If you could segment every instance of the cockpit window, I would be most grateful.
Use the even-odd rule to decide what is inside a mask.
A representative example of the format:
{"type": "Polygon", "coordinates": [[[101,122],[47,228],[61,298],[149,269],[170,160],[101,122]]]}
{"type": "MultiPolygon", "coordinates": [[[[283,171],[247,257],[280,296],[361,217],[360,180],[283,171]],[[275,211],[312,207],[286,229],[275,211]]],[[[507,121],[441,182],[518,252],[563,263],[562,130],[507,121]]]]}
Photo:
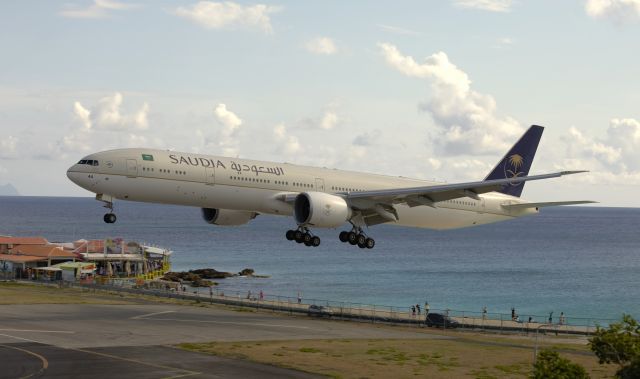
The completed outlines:
{"type": "Polygon", "coordinates": [[[97,160],[87,160],[83,159],[78,162],[78,164],[84,164],[93,166],[97,166],[99,165],[99,161],[97,160]]]}

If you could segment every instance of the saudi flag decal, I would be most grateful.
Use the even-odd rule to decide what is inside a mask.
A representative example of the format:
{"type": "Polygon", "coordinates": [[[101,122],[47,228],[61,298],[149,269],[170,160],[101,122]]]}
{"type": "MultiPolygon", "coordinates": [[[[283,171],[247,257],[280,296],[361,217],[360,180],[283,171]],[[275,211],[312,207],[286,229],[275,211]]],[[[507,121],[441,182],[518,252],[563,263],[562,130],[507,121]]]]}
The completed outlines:
{"type": "Polygon", "coordinates": [[[142,154],[142,159],[145,161],[154,161],[153,155],[149,154],[142,154]]]}

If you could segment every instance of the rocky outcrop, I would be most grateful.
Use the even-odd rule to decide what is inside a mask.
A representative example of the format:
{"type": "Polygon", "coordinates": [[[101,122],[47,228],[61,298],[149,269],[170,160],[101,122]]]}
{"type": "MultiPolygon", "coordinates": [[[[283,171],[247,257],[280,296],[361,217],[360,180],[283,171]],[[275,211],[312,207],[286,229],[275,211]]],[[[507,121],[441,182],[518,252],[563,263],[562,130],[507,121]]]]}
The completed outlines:
{"type": "Polygon", "coordinates": [[[218,284],[208,280],[195,273],[191,272],[167,272],[162,279],[168,281],[182,283],[186,282],[192,287],[208,287],[213,286],[218,284]]]}
{"type": "Polygon", "coordinates": [[[236,275],[241,276],[254,276],[255,271],[253,269],[249,268],[245,268],[236,275]]]}
{"type": "Polygon", "coordinates": [[[230,277],[241,276],[257,277],[254,270],[250,268],[246,268],[236,274],[218,271],[212,268],[201,269],[191,270],[187,272],[167,272],[162,279],[168,281],[180,283],[186,282],[193,287],[206,287],[214,285],[218,284],[209,280],[210,279],[222,279],[230,277]]]}
{"type": "Polygon", "coordinates": [[[206,269],[202,269],[190,270],[189,273],[191,273],[196,274],[205,279],[221,279],[234,276],[234,274],[227,272],[221,272],[216,270],[212,268],[204,268],[206,269]]]}

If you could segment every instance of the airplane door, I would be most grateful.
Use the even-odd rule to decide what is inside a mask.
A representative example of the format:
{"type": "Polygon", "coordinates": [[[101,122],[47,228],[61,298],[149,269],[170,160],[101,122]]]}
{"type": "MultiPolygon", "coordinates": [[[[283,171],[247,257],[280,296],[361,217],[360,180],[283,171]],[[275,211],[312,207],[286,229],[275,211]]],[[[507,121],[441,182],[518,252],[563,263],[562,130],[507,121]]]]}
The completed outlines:
{"type": "Polygon", "coordinates": [[[136,177],[137,175],[137,163],[136,159],[127,159],[127,176],[132,177],[136,177]]]}
{"type": "Polygon", "coordinates": [[[321,192],[325,192],[324,181],[322,178],[317,178],[315,179],[316,185],[316,191],[321,192]]]}
{"type": "Polygon", "coordinates": [[[205,167],[205,173],[206,177],[205,179],[205,183],[209,185],[213,185],[215,182],[215,168],[213,167],[205,167]]]}

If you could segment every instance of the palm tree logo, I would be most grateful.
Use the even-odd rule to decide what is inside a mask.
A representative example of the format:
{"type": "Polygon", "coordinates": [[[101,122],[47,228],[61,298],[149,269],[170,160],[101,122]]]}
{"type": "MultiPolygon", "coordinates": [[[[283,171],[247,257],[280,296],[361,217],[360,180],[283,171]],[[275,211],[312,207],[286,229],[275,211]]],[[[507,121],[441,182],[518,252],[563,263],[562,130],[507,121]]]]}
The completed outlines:
{"type": "Polygon", "coordinates": [[[521,155],[517,154],[512,154],[514,155],[509,156],[507,160],[507,164],[505,170],[506,178],[516,178],[525,173],[519,170],[523,167],[524,159],[521,155]]]}

